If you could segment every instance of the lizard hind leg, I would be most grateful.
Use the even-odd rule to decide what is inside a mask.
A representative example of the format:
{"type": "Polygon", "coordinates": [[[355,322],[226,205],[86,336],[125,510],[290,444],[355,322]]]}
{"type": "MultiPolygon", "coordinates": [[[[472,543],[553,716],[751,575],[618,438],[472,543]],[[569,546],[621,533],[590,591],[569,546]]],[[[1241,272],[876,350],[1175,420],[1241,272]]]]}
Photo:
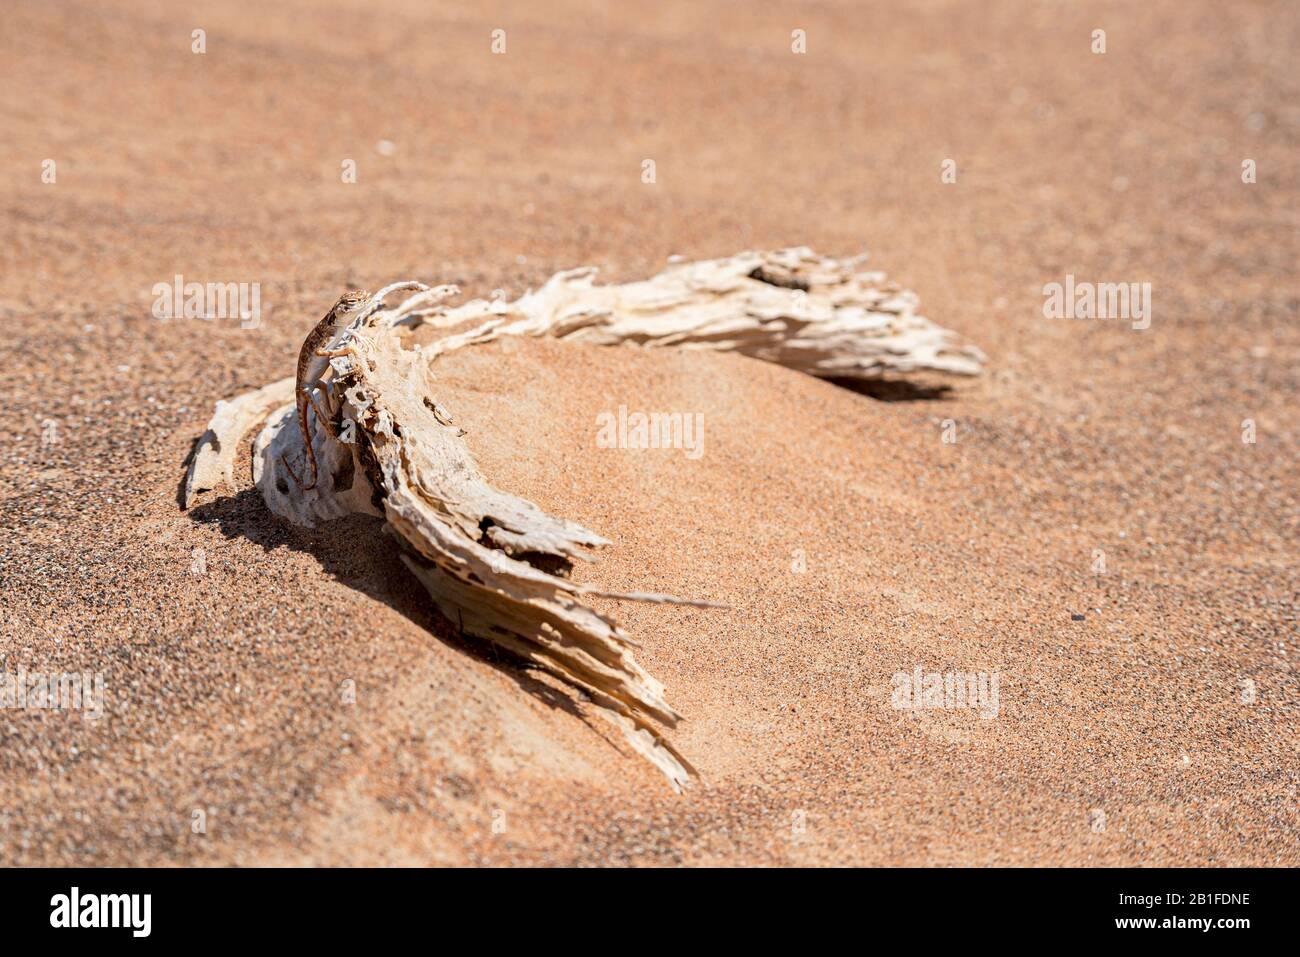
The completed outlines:
{"type": "Polygon", "coordinates": [[[321,399],[316,388],[302,390],[306,401],[301,401],[299,406],[300,426],[311,469],[311,482],[304,485],[300,483],[300,488],[307,490],[314,488],[318,480],[318,469],[313,440],[314,436],[307,424],[307,412],[308,404],[314,412],[316,421],[331,439],[338,439],[338,432],[334,424],[332,414],[327,411],[327,406],[323,408],[321,399]]]}
{"type": "Polygon", "coordinates": [[[316,487],[318,476],[318,467],[314,449],[313,437],[307,423],[307,411],[311,393],[304,389],[299,394],[297,400],[297,408],[299,423],[299,427],[311,472],[310,482],[306,484],[299,482],[300,488],[305,491],[316,487]]]}

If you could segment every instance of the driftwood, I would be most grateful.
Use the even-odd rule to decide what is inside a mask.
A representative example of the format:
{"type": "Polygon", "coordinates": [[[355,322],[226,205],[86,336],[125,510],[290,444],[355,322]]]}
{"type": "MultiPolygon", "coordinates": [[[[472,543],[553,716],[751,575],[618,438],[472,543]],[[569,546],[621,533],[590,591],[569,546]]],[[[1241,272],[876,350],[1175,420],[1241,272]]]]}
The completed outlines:
{"type": "Polygon", "coordinates": [[[489,486],[477,469],[459,428],[438,402],[436,359],[452,350],[510,335],[548,336],[609,345],[627,343],[736,351],[821,376],[868,378],[923,369],[960,374],[978,373],[982,354],[916,313],[916,298],[875,273],[855,272],[858,261],[837,262],[800,249],[675,265],[646,282],[596,287],[592,270],[568,270],[514,302],[476,300],[453,308],[445,303],[457,290],[402,283],[387,288],[419,288],[390,310],[379,295],[327,344],[328,366],[318,382],[299,383],[315,391],[319,412],[307,420],[319,473],[314,487],[303,488],[308,461],[291,378],[221,404],[192,458],[184,503],[221,482],[233,485],[233,456],[243,437],[262,419],[268,420],[254,444],[252,474],[270,510],[303,527],[357,512],[383,517],[406,563],[440,608],[466,631],[496,643],[579,688],[603,714],[622,728],[629,743],[680,788],[693,770],[663,735],[680,720],[659,683],[635,662],[628,635],[582,600],[587,596],[708,605],[657,594],[599,592],[570,580],[571,565],[608,540],[572,522],[548,515],[532,503],[489,486]],[[441,335],[425,346],[412,346],[410,329],[427,325],[441,335]]]}
{"type": "Polygon", "coordinates": [[[200,490],[211,490],[223,482],[228,487],[234,487],[233,469],[240,439],[266,418],[271,411],[283,404],[293,391],[294,379],[290,377],[227,401],[218,400],[213,417],[195,449],[184,487],[183,498],[187,508],[200,490]]]}
{"type": "MultiPolygon", "coordinates": [[[[917,313],[917,296],[887,281],[883,273],[856,270],[865,257],[841,261],[814,255],[807,247],[764,253],[744,253],[722,260],[677,263],[649,280],[619,285],[594,285],[595,268],[581,268],[558,273],[539,289],[512,302],[476,300],[454,309],[434,310],[437,324],[450,328],[471,325],[433,346],[434,354],[509,335],[547,336],[602,345],[667,346],[737,352],[821,377],[876,379],[888,374],[933,371],[962,375],[978,374],[984,357],[980,351],[917,313]]],[[[411,314],[426,317],[430,311],[418,297],[408,307],[411,314]]]]}

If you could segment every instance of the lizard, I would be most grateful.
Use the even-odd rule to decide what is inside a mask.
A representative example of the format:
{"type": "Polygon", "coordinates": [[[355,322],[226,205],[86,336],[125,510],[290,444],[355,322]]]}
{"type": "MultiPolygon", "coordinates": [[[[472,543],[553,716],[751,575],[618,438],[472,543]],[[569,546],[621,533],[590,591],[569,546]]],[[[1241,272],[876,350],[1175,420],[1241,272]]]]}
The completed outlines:
{"type": "Polygon", "coordinates": [[[361,306],[371,298],[366,290],[353,290],[340,297],[304,340],[297,359],[294,394],[297,418],[311,472],[311,479],[307,485],[302,482],[281,455],[281,461],[300,488],[307,490],[315,487],[318,476],[318,467],[308,423],[307,409],[309,405],[315,410],[318,421],[329,430],[328,417],[323,415],[315,395],[315,389],[328,364],[330,350],[320,348],[331,343],[354,317],[361,306]]]}
{"type": "Polygon", "coordinates": [[[281,455],[281,462],[302,490],[314,489],[318,478],[318,468],[307,413],[309,405],[316,413],[317,420],[333,438],[335,433],[329,416],[323,414],[315,393],[331,358],[349,353],[348,349],[321,348],[335,342],[343,331],[356,319],[368,316],[383,306],[385,295],[399,289],[411,288],[428,290],[424,284],[412,281],[393,283],[373,295],[365,290],[354,290],[342,295],[307,336],[299,352],[296,369],[294,397],[299,428],[311,470],[311,482],[304,485],[281,455]]]}

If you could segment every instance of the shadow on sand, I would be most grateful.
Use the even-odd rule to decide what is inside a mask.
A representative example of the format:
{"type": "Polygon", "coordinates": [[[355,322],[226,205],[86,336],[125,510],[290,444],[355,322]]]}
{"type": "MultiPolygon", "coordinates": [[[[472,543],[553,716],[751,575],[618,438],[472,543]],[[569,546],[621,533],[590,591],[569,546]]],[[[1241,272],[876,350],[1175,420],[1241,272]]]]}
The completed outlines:
{"type": "Polygon", "coordinates": [[[484,639],[465,632],[439,610],[421,584],[401,561],[396,540],[383,532],[383,520],[369,516],[355,515],[320,524],[314,529],[302,529],[283,522],[269,512],[258,489],[250,488],[191,508],[187,514],[194,522],[217,526],[227,539],[244,538],[268,552],[289,549],[311,555],[329,577],[393,608],[425,633],[431,634],[446,645],[482,661],[512,680],[519,688],[551,708],[569,713],[622,751],[604,728],[591,723],[578,705],[581,689],[571,689],[568,693],[534,677],[532,671],[541,669],[524,659],[484,639]]]}
{"type": "Polygon", "coordinates": [[[834,377],[826,380],[833,384],[859,394],[884,402],[929,401],[955,399],[953,386],[946,384],[935,384],[929,385],[900,380],[864,380],[842,377],[834,377]]]}

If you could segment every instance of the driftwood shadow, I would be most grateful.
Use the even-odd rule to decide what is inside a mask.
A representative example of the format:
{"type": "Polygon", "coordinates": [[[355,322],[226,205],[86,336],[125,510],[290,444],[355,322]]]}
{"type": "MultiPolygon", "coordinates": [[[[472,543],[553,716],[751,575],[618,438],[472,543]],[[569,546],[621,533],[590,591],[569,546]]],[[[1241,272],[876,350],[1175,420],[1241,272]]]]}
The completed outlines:
{"type": "Polygon", "coordinates": [[[940,383],[927,385],[903,380],[866,380],[844,377],[833,377],[825,380],[835,385],[882,402],[898,402],[947,400],[956,398],[953,386],[940,383]]]}
{"type": "Polygon", "coordinates": [[[253,487],[191,508],[187,513],[193,522],[216,526],[227,539],[244,538],[269,553],[284,548],[312,555],[327,576],[385,604],[446,645],[483,662],[511,679],[520,689],[550,707],[572,715],[619,750],[624,750],[602,728],[590,722],[578,705],[582,691],[571,688],[569,695],[533,676],[532,672],[542,670],[522,657],[464,631],[438,609],[424,587],[400,559],[397,542],[383,531],[383,519],[364,515],[352,515],[305,529],[283,523],[267,509],[260,491],[253,487]]]}

